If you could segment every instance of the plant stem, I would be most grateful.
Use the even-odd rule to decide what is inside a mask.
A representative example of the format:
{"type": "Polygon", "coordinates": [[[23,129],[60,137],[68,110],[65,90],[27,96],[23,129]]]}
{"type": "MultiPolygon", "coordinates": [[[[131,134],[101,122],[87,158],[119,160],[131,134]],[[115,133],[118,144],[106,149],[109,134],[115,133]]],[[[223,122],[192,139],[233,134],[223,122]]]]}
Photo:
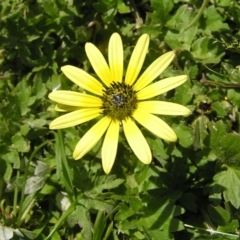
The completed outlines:
{"type": "Polygon", "coordinates": [[[18,216],[16,225],[18,226],[16,227],[20,227],[22,218],[21,214],[23,213],[23,208],[24,196],[24,192],[28,175],[28,170],[31,162],[33,158],[40,149],[48,143],[51,141],[49,140],[48,140],[44,142],[37,147],[35,148],[27,162],[25,169],[23,180],[23,185],[22,185],[20,201],[19,208],[18,216]]]}
{"type": "Polygon", "coordinates": [[[196,229],[208,232],[212,234],[219,234],[225,236],[236,237],[236,240],[238,236],[239,238],[239,235],[235,234],[226,233],[210,229],[206,229],[193,226],[191,225],[185,224],[183,225],[187,228],[196,229]]]}
{"type": "Polygon", "coordinates": [[[198,13],[193,20],[184,30],[185,31],[192,27],[199,19],[203,13],[203,12],[207,5],[209,1],[210,0],[204,0],[202,5],[198,13]]]}

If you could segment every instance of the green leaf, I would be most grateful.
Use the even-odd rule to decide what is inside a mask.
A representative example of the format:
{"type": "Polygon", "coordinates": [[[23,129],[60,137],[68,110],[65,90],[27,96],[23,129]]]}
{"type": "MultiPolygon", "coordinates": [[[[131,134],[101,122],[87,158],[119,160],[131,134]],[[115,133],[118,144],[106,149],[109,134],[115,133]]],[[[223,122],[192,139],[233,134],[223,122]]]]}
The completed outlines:
{"type": "Polygon", "coordinates": [[[59,17],[58,16],[58,11],[59,13],[58,7],[55,3],[55,1],[51,0],[43,0],[43,4],[44,10],[47,14],[53,18],[59,17]]]}
{"type": "Polygon", "coordinates": [[[26,136],[30,130],[30,128],[29,124],[26,123],[22,125],[20,129],[20,132],[22,136],[26,136]]]}
{"type": "Polygon", "coordinates": [[[13,144],[12,146],[19,152],[28,152],[30,148],[29,143],[29,142],[24,139],[20,134],[21,133],[18,133],[14,135],[11,139],[13,144]]]}
{"type": "Polygon", "coordinates": [[[226,127],[222,120],[215,122],[212,121],[208,123],[208,128],[210,132],[210,146],[214,151],[218,152],[219,144],[219,143],[223,136],[225,136],[226,132],[226,127]]]}
{"type": "Polygon", "coordinates": [[[76,206],[76,202],[73,202],[66,211],[63,212],[61,216],[57,221],[53,228],[52,229],[50,233],[47,237],[48,238],[44,238],[47,240],[52,239],[52,236],[57,230],[58,229],[61,227],[69,215],[75,210],[76,206]]]}
{"type": "Polygon", "coordinates": [[[214,181],[221,186],[222,186],[226,189],[223,192],[223,194],[225,201],[229,201],[236,209],[240,207],[240,197],[239,199],[240,193],[240,187],[239,189],[240,183],[240,171],[229,167],[226,171],[223,171],[219,173],[214,176],[214,181]]]}
{"type": "Polygon", "coordinates": [[[89,29],[84,26],[79,26],[81,27],[76,28],[76,38],[78,41],[79,42],[84,43],[90,40],[91,35],[89,31],[89,29]]]}
{"type": "Polygon", "coordinates": [[[238,227],[239,225],[238,221],[237,219],[233,219],[232,221],[227,224],[225,224],[224,226],[220,226],[216,229],[221,232],[234,233],[238,227]]]}
{"type": "Polygon", "coordinates": [[[52,82],[51,80],[52,86],[52,91],[59,90],[61,87],[61,75],[52,75],[52,82]]]}
{"type": "Polygon", "coordinates": [[[187,26],[190,22],[192,18],[191,16],[191,12],[189,11],[187,6],[185,5],[181,5],[183,6],[180,6],[172,17],[168,20],[167,24],[166,24],[169,30],[173,29],[177,29],[180,30],[184,28],[184,26],[187,26]]]}
{"type": "Polygon", "coordinates": [[[63,212],[67,210],[71,204],[68,198],[66,193],[61,193],[61,192],[57,194],[56,197],[56,203],[59,208],[63,212]]]}
{"type": "Polygon", "coordinates": [[[196,62],[200,62],[205,64],[210,63],[218,63],[224,55],[224,49],[220,43],[215,41],[214,40],[214,39],[206,37],[200,37],[202,38],[198,38],[192,45],[192,55],[196,62]]]}
{"type": "Polygon", "coordinates": [[[45,84],[38,78],[42,77],[37,74],[35,75],[34,84],[32,90],[33,93],[36,97],[36,99],[40,99],[44,97],[46,94],[47,93],[46,84],[45,84]]]}
{"type": "Polygon", "coordinates": [[[123,2],[125,1],[118,1],[118,3],[117,8],[119,13],[122,14],[130,13],[131,11],[131,9],[129,5],[125,5],[127,4],[123,2]]]}
{"type": "Polygon", "coordinates": [[[31,194],[30,194],[24,197],[24,200],[22,206],[20,210],[23,215],[25,211],[26,213],[27,211],[27,210],[29,207],[30,206],[34,203],[35,199],[35,194],[33,193],[31,194]]]}
{"type": "Polygon", "coordinates": [[[137,224],[140,229],[141,229],[143,225],[146,229],[161,229],[166,237],[169,236],[170,232],[174,232],[183,229],[183,224],[177,219],[173,217],[175,217],[183,213],[181,207],[175,205],[168,199],[164,197],[162,198],[155,198],[151,200],[148,204],[148,206],[144,208],[144,214],[139,220],[138,224],[137,224]]]}
{"type": "Polygon", "coordinates": [[[186,193],[182,195],[179,199],[180,203],[182,203],[182,206],[191,211],[196,213],[197,211],[197,206],[196,202],[197,198],[194,194],[190,193],[186,193]]]}
{"type": "Polygon", "coordinates": [[[194,237],[194,240],[196,239],[197,240],[238,240],[238,236],[234,234],[228,235],[223,232],[224,233],[219,233],[213,230],[208,230],[209,234],[205,233],[206,234],[200,234],[200,236],[198,236],[194,237]]]}
{"type": "Polygon", "coordinates": [[[235,105],[239,106],[240,104],[240,97],[239,90],[233,89],[229,89],[227,92],[227,96],[230,101],[235,105]]]}
{"type": "Polygon", "coordinates": [[[72,178],[66,156],[62,134],[61,130],[58,130],[58,134],[55,134],[56,141],[55,148],[57,155],[56,153],[57,166],[56,164],[57,170],[57,175],[59,179],[65,187],[70,198],[72,198],[70,200],[72,203],[75,199],[75,197],[73,185],[72,178]]]}
{"type": "Polygon", "coordinates": [[[81,199],[81,201],[78,201],[88,209],[93,209],[101,211],[109,212],[113,209],[114,205],[114,203],[110,201],[106,201],[105,199],[95,199],[97,198],[91,199],[90,197],[87,199],[81,199]]]}
{"type": "Polygon", "coordinates": [[[47,164],[41,161],[37,161],[37,165],[34,171],[34,175],[37,176],[42,177],[40,176],[44,177],[45,175],[50,173],[51,171],[51,170],[47,164]]]}
{"type": "Polygon", "coordinates": [[[224,225],[230,222],[231,217],[229,212],[221,207],[222,206],[216,206],[216,207],[209,205],[208,208],[209,217],[210,217],[212,221],[213,221],[219,225],[224,225]]]}
{"type": "Polygon", "coordinates": [[[103,239],[102,235],[104,231],[106,224],[106,220],[104,214],[104,212],[100,211],[98,211],[96,219],[94,224],[93,231],[93,240],[98,240],[103,239]]]}
{"type": "Polygon", "coordinates": [[[195,150],[199,149],[204,147],[204,141],[208,135],[207,128],[207,124],[209,121],[209,120],[205,115],[202,115],[197,118],[197,120],[196,118],[192,124],[194,135],[193,143],[194,149],[195,150]]]}
{"type": "Polygon", "coordinates": [[[234,134],[228,134],[226,135],[221,137],[219,144],[218,150],[218,154],[217,154],[221,162],[229,166],[238,168],[239,170],[240,168],[240,151],[239,147],[240,139],[240,135],[234,134]]]}
{"type": "Polygon", "coordinates": [[[225,31],[229,29],[229,28],[228,24],[223,22],[223,18],[221,16],[218,12],[215,6],[213,5],[207,8],[204,14],[205,15],[204,22],[204,26],[207,26],[204,28],[204,32],[208,35],[211,35],[212,32],[225,31]]]}
{"type": "Polygon", "coordinates": [[[4,164],[5,165],[6,164],[2,163],[3,167],[2,172],[4,169],[3,179],[4,177],[5,182],[9,182],[10,181],[13,174],[13,169],[12,165],[7,163],[5,168],[4,164]]]}
{"type": "Polygon", "coordinates": [[[231,4],[232,3],[227,0],[218,0],[215,2],[217,6],[222,7],[229,7],[231,4]]]}
{"type": "Polygon", "coordinates": [[[68,216],[67,221],[70,227],[74,227],[77,223],[78,224],[82,227],[81,235],[83,238],[84,239],[92,239],[92,224],[90,220],[88,211],[84,206],[78,205],[74,211],[68,216]]]}
{"type": "Polygon", "coordinates": [[[156,159],[160,160],[163,159],[167,159],[169,156],[166,152],[164,148],[164,145],[161,139],[156,138],[156,139],[147,138],[149,144],[153,153],[153,155],[156,159]]]}
{"type": "Polygon", "coordinates": [[[197,31],[198,30],[197,26],[193,26],[193,27],[185,31],[183,31],[184,28],[188,25],[189,25],[193,18],[192,13],[187,9],[189,8],[185,5],[178,7],[176,14],[175,12],[175,15],[168,19],[167,26],[168,28],[166,33],[164,37],[164,41],[173,49],[186,50],[190,51],[192,43],[196,37],[197,31]]]}
{"type": "Polygon", "coordinates": [[[152,20],[152,24],[159,24],[163,26],[167,20],[169,18],[167,18],[170,12],[174,6],[174,1],[172,0],[164,0],[160,1],[156,0],[151,0],[151,6],[153,10],[153,13],[149,14],[149,15],[152,20]]]}
{"type": "Polygon", "coordinates": [[[123,204],[120,204],[120,206],[119,210],[115,216],[114,220],[115,219],[117,221],[122,221],[128,218],[133,215],[134,215],[135,211],[126,204],[125,203],[121,203],[123,204]]]}
{"type": "Polygon", "coordinates": [[[180,104],[185,105],[189,104],[192,99],[193,95],[193,91],[191,87],[190,82],[188,82],[178,87],[175,91],[176,91],[175,94],[174,99],[173,99],[175,103],[179,103],[180,104]]]}
{"type": "Polygon", "coordinates": [[[180,122],[180,124],[176,125],[173,126],[174,130],[178,137],[179,144],[184,147],[186,148],[192,145],[193,143],[193,132],[191,128],[184,125],[184,123],[180,122]]]}
{"type": "Polygon", "coordinates": [[[35,192],[42,188],[45,182],[45,178],[43,177],[38,176],[35,176],[31,177],[27,179],[24,191],[25,194],[30,194],[35,192]]]}
{"type": "MultiPolygon", "coordinates": [[[[16,169],[20,169],[20,160],[18,152],[14,149],[9,149],[11,150],[7,153],[3,155],[2,154],[2,159],[3,159],[8,163],[12,163],[14,168],[16,169]]],[[[3,168],[5,173],[6,173],[5,170],[6,171],[4,167],[4,165],[2,162],[2,168],[3,168]]]]}
{"type": "Polygon", "coordinates": [[[22,116],[26,115],[29,110],[29,107],[34,104],[36,100],[36,96],[30,96],[32,95],[32,91],[31,87],[27,86],[27,85],[26,81],[23,81],[19,84],[19,88],[17,94],[17,100],[21,110],[21,114],[22,116]]]}
{"type": "Polygon", "coordinates": [[[40,128],[47,124],[47,121],[44,119],[36,119],[32,121],[31,124],[32,126],[30,127],[35,128],[40,128]]]}
{"type": "Polygon", "coordinates": [[[222,102],[214,102],[212,105],[213,110],[217,113],[218,116],[223,118],[223,117],[227,115],[227,113],[224,108],[224,103],[222,102]]]}
{"type": "Polygon", "coordinates": [[[116,7],[117,1],[111,0],[101,0],[96,3],[92,3],[94,4],[92,6],[98,11],[103,13],[107,11],[112,8],[116,7]]]}
{"type": "Polygon", "coordinates": [[[12,239],[14,231],[14,229],[4,226],[0,224],[0,239],[7,240],[12,239]]]}
{"type": "Polygon", "coordinates": [[[97,193],[101,193],[103,190],[108,189],[113,189],[121,185],[125,180],[123,179],[116,179],[116,176],[112,175],[108,175],[107,177],[103,176],[104,180],[105,178],[105,183],[97,185],[91,192],[96,194],[97,193]]]}
{"type": "Polygon", "coordinates": [[[25,237],[28,239],[36,239],[36,238],[38,234],[39,233],[36,233],[32,231],[27,230],[23,228],[20,228],[18,229],[24,236],[25,237]]]}

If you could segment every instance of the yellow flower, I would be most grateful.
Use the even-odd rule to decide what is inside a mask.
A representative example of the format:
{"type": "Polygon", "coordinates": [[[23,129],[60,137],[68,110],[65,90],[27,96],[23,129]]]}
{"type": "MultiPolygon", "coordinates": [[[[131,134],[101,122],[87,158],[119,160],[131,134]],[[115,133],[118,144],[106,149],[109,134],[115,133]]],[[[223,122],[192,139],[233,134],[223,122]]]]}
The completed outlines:
{"type": "Polygon", "coordinates": [[[115,160],[117,149],[120,125],[122,126],[126,138],[135,155],[145,164],[150,164],[152,157],[148,143],[136,123],[136,121],[158,137],[168,141],[176,141],[177,137],[173,130],[162,120],[154,114],[169,115],[186,115],[190,114],[190,110],[181,105],[164,101],[148,100],[158,95],[166,92],[184,83],[187,79],[186,75],[171,77],[153,83],[153,81],[166,69],[173,59],[175,55],[174,51],[167,52],[158,58],[138,77],[140,71],[147,53],[149,42],[149,37],[146,33],[140,37],[134,49],[124,79],[123,76],[123,47],[121,38],[118,33],[113,33],[110,39],[108,50],[108,64],[99,50],[92,43],[86,43],[85,48],[88,58],[94,70],[101,82],[84,71],[76,67],[68,65],[61,68],[64,74],[72,81],[79,86],[92,94],[70,91],[58,90],[49,94],[49,98],[58,103],[55,108],[57,111],[70,112],[53,120],[50,124],[50,129],[60,129],[74,126],[88,121],[98,117],[102,117],[80,140],[75,148],[73,155],[73,159],[79,159],[92,149],[103,135],[106,132],[102,148],[102,163],[105,173],[109,173],[115,160]]]}

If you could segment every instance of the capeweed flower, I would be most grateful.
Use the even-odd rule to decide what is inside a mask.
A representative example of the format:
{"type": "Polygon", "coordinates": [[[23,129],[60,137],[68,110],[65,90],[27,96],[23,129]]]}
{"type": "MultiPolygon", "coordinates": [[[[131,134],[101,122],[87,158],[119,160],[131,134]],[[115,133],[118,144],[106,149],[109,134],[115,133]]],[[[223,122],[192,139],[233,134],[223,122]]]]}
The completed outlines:
{"type": "Polygon", "coordinates": [[[139,76],[148,48],[149,42],[149,35],[143,34],[138,40],[131,57],[124,78],[123,53],[123,47],[121,38],[118,33],[113,33],[110,39],[108,49],[108,63],[96,46],[90,43],[86,43],[85,48],[87,56],[93,68],[99,79],[95,78],[80,68],[68,65],[61,68],[66,77],[89,93],[84,93],[72,91],[58,90],[49,94],[49,98],[57,103],[55,110],[62,112],[69,112],[57,118],[50,123],[50,129],[60,129],[75,126],[91,120],[95,118],[101,119],[87,131],[77,144],[73,153],[73,158],[77,160],[81,158],[92,149],[104,134],[105,135],[102,147],[102,163],[105,173],[109,173],[115,160],[117,150],[120,125],[123,127],[123,131],[128,142],[135,155],[145,164],[150,164],[152,157],[148,143],[136,123],[140,124],[158,137],[168,141],[176,141],[177,137],[173,130],[162,120],[157,115],[186,115],[190,114],[190,110],[183,106],[178,104],[162,101],[153,100],[152,98],[179,86],[187,80],[187,76],[183,75],[171,77],[156,82],[152,82],[169,66],[175,55],[173,51],[167,52],[158,58],[139,76]]]}

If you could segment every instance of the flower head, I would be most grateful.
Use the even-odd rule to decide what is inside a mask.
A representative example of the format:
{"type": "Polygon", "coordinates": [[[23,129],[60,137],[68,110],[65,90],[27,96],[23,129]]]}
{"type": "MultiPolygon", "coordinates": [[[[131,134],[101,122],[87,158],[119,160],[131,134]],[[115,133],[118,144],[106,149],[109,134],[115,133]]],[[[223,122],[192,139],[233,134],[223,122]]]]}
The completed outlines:
{"type": "Polygon", "coordinates": [[[166,92],[182,84],[187,80],[187,76],[183,75],[167,78],[153,83],[153,81],[166,69],[173,59],[175,55],[174,51],[167,52],[158,58],[138,77],[148,50],[149,38],[148,34],[143,34],[139,39],[135,47],[126,71],[125,78],[123,78],[123,51],[122,40],[118,33],[113,33],[110,39],[108,50],[108,64],[99,50],[92,43],[86,43],[85,48],[88,58],[94,70],[101,82],[84,71],[76,67],[68,65],[61,68],[64,74],[73,82],[91,94],[71,91],[58,90],[49,94],[49,98],[57,103],[55,108],[57,111],[70,112],[57,118],[50,123],[50,129],[60,129],[78,125],[98,117],[101,117],[99,121],[89,129],[77,144],[73,153],[73,159],[80,159],[89,151],[94,147],[101,137],[105,134],[102,149],[102,161],[104,172],[109,173],[115,160],[117,149],[120,125],[122,125],[125,136],[136,157],[145,164],[150,164],[152,157],[148,143],[136,123],[136,122],[143,126],[158,137],[168,141],[176,141],[177,137],[173,130],[162,120],[155,115],[186,115],[190,114],[190,110],[181,105],[168,102],[153,100],[149,100],[158,95],[166,92]]]}

